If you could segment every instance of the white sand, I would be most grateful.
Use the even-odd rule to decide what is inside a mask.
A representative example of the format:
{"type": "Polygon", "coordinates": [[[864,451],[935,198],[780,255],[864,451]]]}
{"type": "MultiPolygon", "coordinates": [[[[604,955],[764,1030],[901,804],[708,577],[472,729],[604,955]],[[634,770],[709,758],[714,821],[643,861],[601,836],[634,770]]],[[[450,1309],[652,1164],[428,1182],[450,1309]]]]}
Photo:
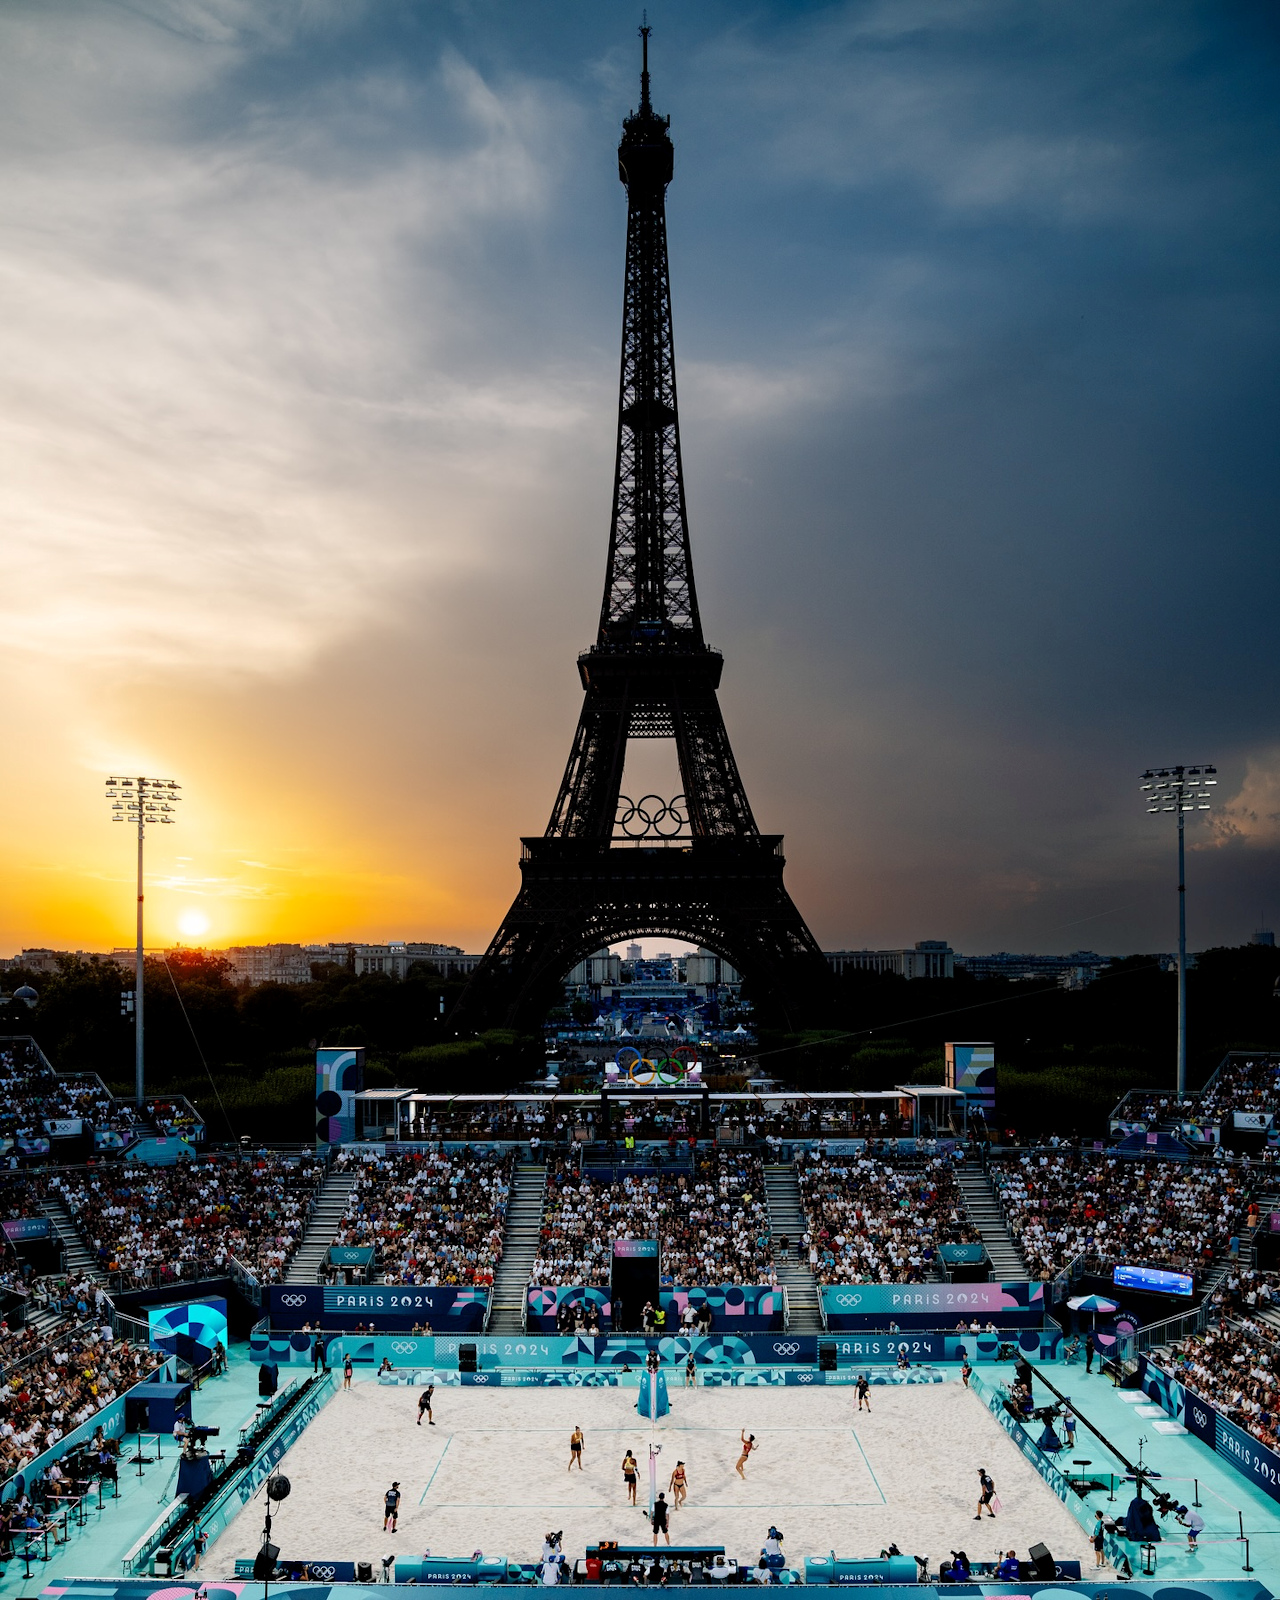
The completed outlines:
{"type": "MultiPolygon", "coordinates": [[[[907,1554],[929,1556],[932,1570],[955,1547],[977,1560],[1044,1541],[1059,1559],[1079,1558],[1086,1577],[1093,1560],[1086,1534],[1025,1461],[974,1393],[949,1384],[873,1388],[871,1414],[857,1415],[852,1388],[671,1389],[672,1412],[657,1425],[659,1487],[664,1489],[677,1457],[686,1463],[690,1487],[687,1506],[671,1518],[673,1543],[720,1543],[739,1558],[756,1555],[771,1521],[781,1528],[790,1565],[812,1554],[875,1555],[892,1540],[907,1554]],[[996,1520],[973,1521],[979,1465],[992,1474],[1003,1509],[996,1520]],[[734,1471],[740,1427],[756,1434],[759,1447],[739,1480],[734,1471]]],[[[640,1503],[647,1499],[649,1425],[636,1415],[634,1389],[436,1389],[436,1427],[416,1426],[417,1390],[359,1381],[349,1393],[338,1392],[281,1463],[294,1491],[275,1519],[273,1537],[287,1559],[379,1561],[387,1552],[467,1557],[474,1551],[536,1561],[547,1529],[563,1529],[565,1555],[574,1557],[600,1538],[649,1542],[651,1533],[641,1511],[627,1507],[619,1463],[629,1446],[641,1461],[640,1503]],[[383,1493],[398,1478],[403,1496],[398,1534],[381,1533],[383,1493]],[[585,1471],[567,1472],[569,1434],[576,1423],[586,1432],[585,1471]]],[[[205,1574],[231,1576],[235,1558],[253,1555],[261,1541],[261,1494],[211,1547],[205,1574]]]]}

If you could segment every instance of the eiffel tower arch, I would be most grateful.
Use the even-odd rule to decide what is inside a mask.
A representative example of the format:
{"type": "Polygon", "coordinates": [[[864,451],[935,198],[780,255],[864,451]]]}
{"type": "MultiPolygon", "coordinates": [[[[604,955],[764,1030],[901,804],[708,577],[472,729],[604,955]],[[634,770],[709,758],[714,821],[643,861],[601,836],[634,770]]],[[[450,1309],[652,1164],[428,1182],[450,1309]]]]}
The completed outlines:
{"type": "Polygon", "coordinates": [[[577,658],[584,699],[567,766],[544,834],[522,838],[521,888],[454,1013],[463,1026],[534,1027],[563,993],[562,982],[574,964],[605,945],[643,934],[659,934],[706,946],[731,961],[758,994],[791,1011],[825,990],[829,974],[820,949],[783,884],[782,835],[760,834],[736,764],[717,698],[724,658],[703,639],[693,572],[682,472],[665,219],[665,193],[674,171],[668,118],[655,114],[649,97],[648,28],[644,26],[640,108],[625,119],[618,154],[628,213],[621,367],[613,501],[605,586],[596,643],[577,658]],[[622,795],[621,785],[629,740],[674,740],[683,793],[672,797],[622,795]]]}

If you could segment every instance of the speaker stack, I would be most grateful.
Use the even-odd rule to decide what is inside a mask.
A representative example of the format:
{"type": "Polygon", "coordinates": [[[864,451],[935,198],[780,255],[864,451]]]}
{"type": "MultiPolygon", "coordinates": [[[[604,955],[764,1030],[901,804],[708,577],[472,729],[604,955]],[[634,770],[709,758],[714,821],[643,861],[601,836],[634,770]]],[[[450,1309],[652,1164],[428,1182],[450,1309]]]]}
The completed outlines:
{"type": "Polygon", "coordinates": [[[1056,1577],[1056,1566],[1053,1556],[1046,1545],[1039,1543],[1030,1547],[1029,1552],[1030,1561],[1034,1565],[1037,1580],[1052,1582],[1056,1577]]]}
{"type": "Polygon", "coordinates": [[[820,1341],[818,1347],[818,1366],[820,1371],[828,1372],[837,1371],[837,1360],[836,1345],[834,1341],[820,1341]]]}
{"type": "Polygon", "coordinates": [[[459,1344],[458,1369],[460,1373],[475,1373],[477,1369],[477,1348],[475,1344],[459,1344]]]}

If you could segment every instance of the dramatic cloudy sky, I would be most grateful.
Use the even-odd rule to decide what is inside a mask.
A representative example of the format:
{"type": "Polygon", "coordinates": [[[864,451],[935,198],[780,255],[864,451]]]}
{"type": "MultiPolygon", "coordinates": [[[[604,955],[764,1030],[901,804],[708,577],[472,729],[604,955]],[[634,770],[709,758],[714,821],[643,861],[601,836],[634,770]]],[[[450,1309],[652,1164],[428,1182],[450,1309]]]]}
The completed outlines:
{"type": "MultiPolygon", "coordinates": [[[[636,100],[637,6],[617,0],[91,0],[10,0],[0,12],[0,667],[7,761],[0,832],[0,952],[42,943],[98,948],[131,937],[131,843],[108,823],[101,778],[116,770],[177,777],[187,788],[182,824],[153,840],[155,940],[207,923],[206,940],[401,936],[483,945],[516,888],[517,835],[544,827],[581,699],[573,657],[592,637],[607,538],[625,204],[613,156],[621,118],[636,100]]],[[[841,4],[650,0],[655,103],[671,115],[678,165],[668,204],[687,483],[705,628],[727,657],[722,703],[761,826],[786,833],[791,890],[828,947],[948,938],[960,949],[1169,948],[1176,901],[1172,820],[1143,814],[1136,776],[1150,762],[1217,760],[1221,803],[1193,832],[1191,943],[1240,942],[1280,910],[1280,696],[1277,691],[1280,32],[1271,3],[1161,0],[855,0],[841,4]]]]}

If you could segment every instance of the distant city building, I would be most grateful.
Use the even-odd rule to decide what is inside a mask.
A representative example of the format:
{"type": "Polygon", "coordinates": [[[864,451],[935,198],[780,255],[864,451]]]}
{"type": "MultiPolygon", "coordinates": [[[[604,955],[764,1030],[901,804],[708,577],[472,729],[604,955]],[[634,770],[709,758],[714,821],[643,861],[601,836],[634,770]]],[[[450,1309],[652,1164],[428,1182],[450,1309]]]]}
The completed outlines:
{"type": "Polygon", "coordinates": [[[985,956],[956,955],[956,967],[979,979],[999,977],[1014,981],[1038,980],[1043,981],[1055,980],[1064,988],[1079,989],[1091,982],[1110,965],[1111,958],[1089,951],[1078,951],[1065,955],[1041,955],[1000,952],[985,956]]]}
{"type": "Polygon", "coordinates": [[[881,950],[846,950],[825,952],[826,959],[836,975],[841,976],[850,971],[866,971],[894,974],[909,979],[954,977],[955,958],[953,950],[944,940],[918,941],[911,949],[881,950]]]}
{"type": "Polygon", "coordinates": [[[230,964],[229,975],[235,983],[256,986],[267,983],[295,984],[311,982],[311,957],[300,944],[277,944],[256,946],[236,946],[209,953],[227,960],[230,964]]]}
{"type": "Polygon", "coordinates": [[[605,948],[594,953],[573,968],[566,981],[568,985],[577,988],[585,986],[614,986],[621,982],[622,958],[605,948]]]}
{"type": "Polygon", "coordinates": [[[724,985],[738,985],[741,981],[741,975],[723,958],[706,948],[699,948],[696,952],[685,956],[682,962],[685,982],[690,986],[709,987],[724,985]]]}
{"type": "Polygon", "coordinates": [[[74,956],[82,960],[105,959],[96,953],[79,950],[74,952],[55,950],[41,947],[23,949],[20,954],[0,962],[0,970],[22,970],[36,974],[51,975],[57,972],[59,959],[74,956]]]}
{"type": "Polygon", "coordinates": [[[1261,946],[1271,948],[1275,947],[1275,932],[1264,925],[1255,930],[1251,943],[1256,946],[1261,946]]]}
{"type": "MultiPolygon", "coordinates": [[[[722,988],[739,986],[742,978],[729,962],[714,952],[704,948],[684,956],[674,956],[664,951],[647,960],[638,954],[624,961],[605,947],[572,968],[565,981],[571,997],[578,992],[597,991],[606,998],[615,993],[644,993],[647,1003],[656,1003],[663,998],[675,1003],[722,988]]],[[[640,946],[630,946],[630,950],[639,951],[640,946]]]]}
{"type": "Polygon", "coordinates": [[[468,955],[459,947],[434,943],[392,941],[386,944],[349,943],[307,947],[312,961],[325,961],[345,966],[358,976],[381,973],[401,981],[414,964],[419,962],[435,966],[445,978],[468,978],[481,959],[479,954],[468,955]]]}

